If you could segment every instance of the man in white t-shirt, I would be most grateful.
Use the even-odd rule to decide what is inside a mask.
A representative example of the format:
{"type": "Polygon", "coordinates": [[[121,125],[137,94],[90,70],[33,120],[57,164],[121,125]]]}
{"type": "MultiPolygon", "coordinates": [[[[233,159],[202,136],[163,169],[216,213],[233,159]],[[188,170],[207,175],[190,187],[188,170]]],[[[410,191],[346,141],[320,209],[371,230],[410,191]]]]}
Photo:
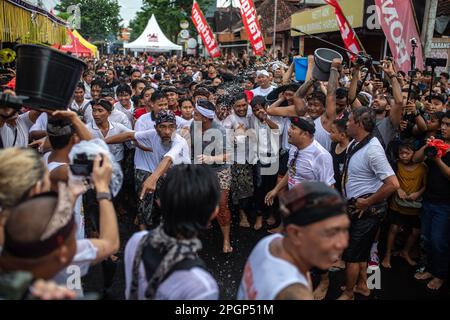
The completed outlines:
{"type": "Polygon", "coordinates": [[[363,107],[351,112],[347,125],[348,135],[355,139],[349,144],[343,175],[343,191],[349,206],[348,211],[351,221],[349,245],[343,256],[343,260],[347,263],[346,268],[346,288],[339,299],[344,300],[354,299],[354,292],[370,296],[370,290],[367,286],[367,280],[366,271],[372,245],[378,231],[381,221],[385,215],[387,205],[386,200],[400,187],[399,182],[387,159],[384,149],[378,139],[371,134],[376,126],[375,115],[373,109],[363,107]]]}
{"type": "Polygon", "coordinates": [[[161,208],[165,213],[165,219],[162,225],[151,231],[144,231],[134,234],[126,245],[124,257],[126,286],[125,297],[131,300],[142,299],[167,300],[217,300],[219,296],[218,286],[215,280],[207,270],[198,255],[198,251],[203,247],[197,236],[201,229],[207,227],[209,221],[215,218],[219,210],[220,188],[216,175],[208,166],[192,165],[179,165],[169,171],[164,185],[160,191],[161,208]]]}
{"type": "Polygon", "coordinates": [[[283,218],[284,234],[276,234],[263,238],[255,247],[247,260],[237,297],[240,300],[313,300],[312,284],[309,272],[311,268],[316,267],[325,270],[329,268],[338,260],[348,243],[348,234],[349,220],[346,214],[345,203],[339,193],[322,182],[305,182],[295,186],[280,197],[280,210],[283,218]]]}
{"type": "Polygon", "coordinates": [[[291,126],[289,132],[289,142],[291,146],[289,152],[288,171],[281,181],[277,184],[275,188],[267,194],[265,200],[268,205],[272,205],[275,197],[287,187],[291,189],[296,185],[308,181],[319,181],[324,183],[329,186],[333,186],[335,182],[332,157],[329,152],[318,143],[314,138],[315,129],[313,121],[309,118],[300,118],[291,118],[291,126]]]}
{"type": "Polygon", "coordinates": [[[90,100],[85,98],[85,87],[84,85],[81,81],[77,86],[74,93],[74,99],[71,104],[70,109],[78,114],[79,117],[83,120],[84,120],[84,115],[85,111],[90,105],[90,100]]]}
{"type": "Polygon", "coordinates": [[[264,70],[258,70],[256,73],[256,81],[259,86],[255,89],[251,90],[255,97],[256,96],[262,96],[266,97],[271,91],[275,89],[275,87],[271,85],[271,84],[268,71],[264,70]]]}
{"type": "Polygon", "coordinates": [[[176,115],[171,111],[164,110],[159,112],[155,120],[155,129],[152,129],[144,131],[124,133],[104,139],[109,144],[113,144],[122,143],[128,141],[135,141],[139,147],[147,152],[147,156],[142,159],[135,158],[136,188],[138,195],[138,220],[141,228],[145,228],[145,225],[153,225],[155,217],[152,216],[152,211],[154,199],[154,193],[157,189],[157,184],[160,185],[163,177],[172,164],[190,163],[190,151],[186,140],[176,133],[176,115]]]}

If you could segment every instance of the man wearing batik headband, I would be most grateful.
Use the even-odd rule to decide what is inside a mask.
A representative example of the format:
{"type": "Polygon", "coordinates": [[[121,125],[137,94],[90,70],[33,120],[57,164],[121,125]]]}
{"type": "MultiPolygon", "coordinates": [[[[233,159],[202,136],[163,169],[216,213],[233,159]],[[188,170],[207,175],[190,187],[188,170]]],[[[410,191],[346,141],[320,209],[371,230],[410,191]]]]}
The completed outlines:
{"type": "Polygon", "coordinates": [[[348,244],[348,230],[350,223],[346,213],[345,203],[339,193],[322,182],[303,182],[280,196],[280,209],[283,219],[284,233],[269,236],[261,240],[255,247],[247,260],[237,298],[248,300],[313,300],[312,284],[309,274],[310,268],[328,269],[337,261],[348,244]]]}
{"type": "Polygon", "coordinates": [[[197,100],[194,112],[194,121],[191,125],[191,151],[193,163],[204,164],[208,164],[215,172],[219,181],[221,190],[220,208],[217,217],[223,236],[223,253],[231,253],[233,249],[230,243],[230,236],[231,214],[228,205],[230,185],[231,185],[231,171],[229,163],[231,156],[233,143],[230,135],[227,134],[224,128],[214,121],[215,115],[215,106],[210,102],[206,100],[197,100]],[[213,141],[209,138],[207,138],[205,133],[210,134],[215,137],[213,141]],[[214,149],[209,154],[205,154],[206,150],[214,149]]]}
{"type": "Polygon", "coordinates": [[[268,205],[272,205],[275,198],[282,191],[287,187],[291,189],[296,185],[308,181],[319,181],[331,186],[335,183],[332,157],[328,151],[314,139],[315,128],[312,119],[295,117],[297,118],[291,118],[291,126],[288,133],[289,138],[288,141],[291,147],[289,151],[288,171],[282,180],[277,184],[275,188],[266,195],[265,201],[268,205]]]}
{"type": "Polygon", "coordinates": [[[190,154],[188,145],[185,139],[176,133],[176,116],[172,111],[166,110],[162,110],[157,115],[155,121],[155,129],[136,132],[135,131],[119,134],[105,139],[105,143],[112,144],[122,143],[128,141],[136,141],[139,147],[146,151],[148,155],[145,163],[140,164],[140,169],[136,171],[136,188],[138,195],[138,209],[137,218],[141,229],[145,229],[146,226],[151,226],[158,223],[158,216],[152,216],[154,200],[154,193],[162,183],[161,177],[163,177],[172,164],[190,163],[190,154]]]}
{"type": "Polygon", "coordinates": [[[73,209],[76,192],[63,183],[59,184],[58,195],[53,193],[41,194],[23,202],[11,210],[8,221],[5,227],[5,239],[4,248],[0,257],[0,269],[7,271],[23,270],[32,273],[34,277],[47,280],[54,279],[58,284],[67,285],[67,278],[72,274],[63,269],[71,265],[75,265],[80,268],[82,277],[86,274],[90,265],[100,262],[116,252],[119,247],[119,239],[116,215],[109,193],[109,185],[113,168],[107,156],[99,156],[94,160],[92,179],[97,193],[100,206],[100,237],[96,239],[87,239],[79,240],[75,239],[76,228],[73,209]]]}

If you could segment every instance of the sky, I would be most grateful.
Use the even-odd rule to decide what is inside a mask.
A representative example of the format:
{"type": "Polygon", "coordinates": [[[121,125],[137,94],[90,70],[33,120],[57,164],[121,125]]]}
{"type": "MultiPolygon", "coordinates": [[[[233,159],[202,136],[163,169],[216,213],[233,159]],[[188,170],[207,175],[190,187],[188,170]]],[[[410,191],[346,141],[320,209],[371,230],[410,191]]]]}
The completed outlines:
{"type": "MultiPolygon", "coordinates": [[[[123,21],[123,22],[127,26],[129,21],[133,19],[137,11],[139,11],[142,6],[142,0],[118,0],[120,5],[121,5],[121,14],[123,21]]],[[[50,10],[50,9],[55,7],[59,2],[58,0],[43,0],[46,9],[50,10]]],[[[28,0],[28,1],[36,4],[38,0],[28,0]]]]}

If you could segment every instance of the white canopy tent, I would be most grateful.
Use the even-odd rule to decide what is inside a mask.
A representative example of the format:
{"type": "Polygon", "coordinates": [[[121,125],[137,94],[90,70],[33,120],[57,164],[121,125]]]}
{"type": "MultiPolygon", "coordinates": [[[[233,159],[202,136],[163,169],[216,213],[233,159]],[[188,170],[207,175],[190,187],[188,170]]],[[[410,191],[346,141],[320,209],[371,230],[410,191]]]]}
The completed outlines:
{"type": "Polygon", "coordinates": [[[160,28],[158,23],[154,15],[152,15],[143,33],[134,41],[130,43],[124,44],[124,48],[129,49],[133,51],[159,51],[157,52],[175,50],[180,51],[182,50],[182,46],[177,45],[170,41],[164,34],[160,28]]]}

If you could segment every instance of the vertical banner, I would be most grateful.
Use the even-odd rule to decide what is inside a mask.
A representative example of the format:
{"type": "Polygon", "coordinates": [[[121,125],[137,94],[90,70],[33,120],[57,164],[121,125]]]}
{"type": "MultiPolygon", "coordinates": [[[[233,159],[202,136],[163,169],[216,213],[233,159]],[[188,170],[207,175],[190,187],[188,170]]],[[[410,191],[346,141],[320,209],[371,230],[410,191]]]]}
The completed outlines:
{"type": "MultiPolygon", "coordinates": [[[[348,22],[337,0],[325,0],[328,4],[334,7],[337,21],[345,47],[350,51],[356,54],[364,50],[362,50],[355,32],[348,22]]],[[[351,55],[350,59],[354,60],[356,59],[356,55],[351,55]]]]}
{"type": "Polygon", "coordinates": [[[192,20],[197,30],[201,37],[203,42],[209,53],[212,58],[218,58],[221,54],[218,45],[214,37],[211,29],[207,23],[205,18],[197,2],[194,0],[192,10],[192,20]]]}
{"type": "Polygon", "coordinates": [[[411,39],[416,38],[418,46],[415,51],[416,59],[416,68],[422,70],[424,69],[422,48],[420,38],[415,21],[413,9],[411,2],[409,0],[397,1],[375,0],[376,8],[380,24],[386,37],[393,55],[394,61],[398,70],[403,70],[406,74],[411,68],[411,62],[410,55],[412,51],[411,39]]]}
{"type": "Polygon", "coordinates": [[[258,20],[256,10],[252,0],[240,0],[240,11],[245,29],[253,49],[253,53],[258,56],[262,56],[264,54],[265,46],[264,40],[258,20]]]}

